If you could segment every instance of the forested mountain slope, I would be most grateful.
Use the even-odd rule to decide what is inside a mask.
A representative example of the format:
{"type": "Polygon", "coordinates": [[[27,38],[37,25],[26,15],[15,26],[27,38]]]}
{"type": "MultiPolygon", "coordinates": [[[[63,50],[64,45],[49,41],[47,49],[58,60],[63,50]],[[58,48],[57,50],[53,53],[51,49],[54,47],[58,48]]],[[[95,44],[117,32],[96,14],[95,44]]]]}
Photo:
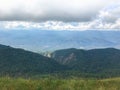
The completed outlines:
{"type": "Polygon", "coordinates": [[[0,75],[17,75],[32,74],[51,73],[56,71],[60,71],[65,67],[61,65],[54,60],[51,59],[43,56],[36,53],[31,52],[27,51],[26,51],[22,49],[13,48],[8,46],[0,45],[0,75]]]}
{"type": "Polygon", "coordinates": [[[58,50],[52,53],[51,57],[61,64],[65,65],[71,68],[71,70],[76,71],[88,73],[110,73],[119,74],[120,76],[120,50],[112,48],[102,49],[85,50],[70,48],[72,49],[68,49],[58,50]]]}

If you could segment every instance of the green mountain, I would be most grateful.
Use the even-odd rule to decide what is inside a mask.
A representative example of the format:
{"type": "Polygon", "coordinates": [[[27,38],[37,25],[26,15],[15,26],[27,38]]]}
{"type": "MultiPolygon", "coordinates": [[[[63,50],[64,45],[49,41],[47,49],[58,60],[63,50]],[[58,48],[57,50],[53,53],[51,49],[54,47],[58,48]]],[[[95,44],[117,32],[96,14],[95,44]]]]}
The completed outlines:
{"type": "Polygon", "coordinates": [[[28,51],[21,49],[17,48],[13,48],[9,46],[0,45],[0,76],[10,75],[11,76],[31,76],[38,75],[38,76],[42,74],[43,75],[45,74],[60,75],[64,77],[72,76],[73,75],[89,77],[90,76],[97,76],[102,75],[103,77],[114,76],[120,76],[120,50],[115,49],[113,48],[101,49],[85,50],[81,50],[72,48],[70,49],[58,50],[54,52],[51,55],[49,52],[49,56],[51,56],[51,58],[46,57],[39,54],[28,51]]]}
{"type": "Polygon", "coordinates": [[[0,45],[0,75],[14,75],[12,76],[16,75],[14,76],[18,75],[16,76],[21,75],[30,75],[37,74],[52,73],[57,71],[61,71],[64,67],[65,66],[61,65],[54,60],[43,56],[36,53],[31,52],[27,51],[26,51],[22,49],[13,48],[8,46],[0,45]]]}
{"type": "Polygon", "coordinates": [[[102,73],[109,75],[113,75],[111,74],[118,75],[120,76],[120,50],[115,49],[113,48],[101,49],[85,50],[81,50],[72,48],[70,49],[58,50],[52,53],[51,57],[61,64],[64,65],[68,66],[72,71],[76,71],[84,73],[89,73],[104,74],[102,73]]]}

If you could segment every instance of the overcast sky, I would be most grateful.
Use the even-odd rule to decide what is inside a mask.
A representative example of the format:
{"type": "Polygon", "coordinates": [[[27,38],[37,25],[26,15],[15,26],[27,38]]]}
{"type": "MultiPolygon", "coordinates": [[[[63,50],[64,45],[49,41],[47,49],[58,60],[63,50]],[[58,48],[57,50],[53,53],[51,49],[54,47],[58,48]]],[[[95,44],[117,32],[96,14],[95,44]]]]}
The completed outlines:
{"type": "Polygon", "coordinates": [[[61,30],[88,30],[92,29],[103,30],[113,30],[120,29],[120,0],[0,0],[0,25],[1,29],[37,29],[61,30]]]}

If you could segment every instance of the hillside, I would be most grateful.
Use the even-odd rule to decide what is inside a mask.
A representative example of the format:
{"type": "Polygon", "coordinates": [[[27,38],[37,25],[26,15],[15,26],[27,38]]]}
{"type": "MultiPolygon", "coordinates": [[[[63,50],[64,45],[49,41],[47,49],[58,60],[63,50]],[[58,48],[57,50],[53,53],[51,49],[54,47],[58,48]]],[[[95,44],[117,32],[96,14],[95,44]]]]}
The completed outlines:
{"type": "Polygon", "coordinates": [[[49,58],[43,56],[36,53],[31,52],[27,51],[26,51],[22,49],[13,48],[8,46],[0,45],[0,75],[4,76],[5,75],[14,75],[12,76],[16,75],[15,76],[27,75],[31,76],[30,75],[38,74],[51,73],[56,71],[60,71],[65,67],[59,64],[55,61],[49,58]]]}
{"type": "Polygon", "coordinates": [[[117,74],[119,77],[120,73],[120,50],[112,48],[102,49],[85,50],[81,50],[72,48],[70,49],[58,50],[52,53],[51,57],[61,64],[64,65],[65,65],[72,69],[70,70],[86,73],[92,73],[101,74],[103,73],[109,76],[114,75],[116,76],[117,74]]]}
{"type": "Polygon", "coordinates": [[[37,75],[37,76],[42,75],[49,75],[64,77],[64,78],[72,76],[85,77],[103,77],[120,76],[120,50],[112,48],[102,49],[85,50],[73,49],[75,48],[68,49],[58,50],[54,52],[51,54],[49,52],[49,56],[51,55],[51,58],[46,57],[39,54],[28,51],[21,49],[17,48],[13,48],[9,46],[0,45],[0,76],[6,76],[4,75],[15,76],[33,76],[33,77],[37,75]]]}

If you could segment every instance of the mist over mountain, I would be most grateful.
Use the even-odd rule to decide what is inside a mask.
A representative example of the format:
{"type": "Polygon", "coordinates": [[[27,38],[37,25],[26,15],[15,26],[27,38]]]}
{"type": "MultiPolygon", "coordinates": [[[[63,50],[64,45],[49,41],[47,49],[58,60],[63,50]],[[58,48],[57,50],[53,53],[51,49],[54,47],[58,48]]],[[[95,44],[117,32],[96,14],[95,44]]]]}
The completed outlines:
{"type": "Polygon", "coordinates": [[[103,48],[115,47],[113,48],[120,48],[120,31],[99,31],[95,30],[79,31],[64,31],[66,30],[60,31],[55,31],[49,30],[51,31],[45,30],[10,30],[4,31],[6,30],[0,30],[0,43],[5,45],[9,45],[13,47],[17,47],[26,49],[27,50],[36,51],[34,52],[47,51],[52,51],[60,49],[72,48],[85,49],[103,48]]]}

